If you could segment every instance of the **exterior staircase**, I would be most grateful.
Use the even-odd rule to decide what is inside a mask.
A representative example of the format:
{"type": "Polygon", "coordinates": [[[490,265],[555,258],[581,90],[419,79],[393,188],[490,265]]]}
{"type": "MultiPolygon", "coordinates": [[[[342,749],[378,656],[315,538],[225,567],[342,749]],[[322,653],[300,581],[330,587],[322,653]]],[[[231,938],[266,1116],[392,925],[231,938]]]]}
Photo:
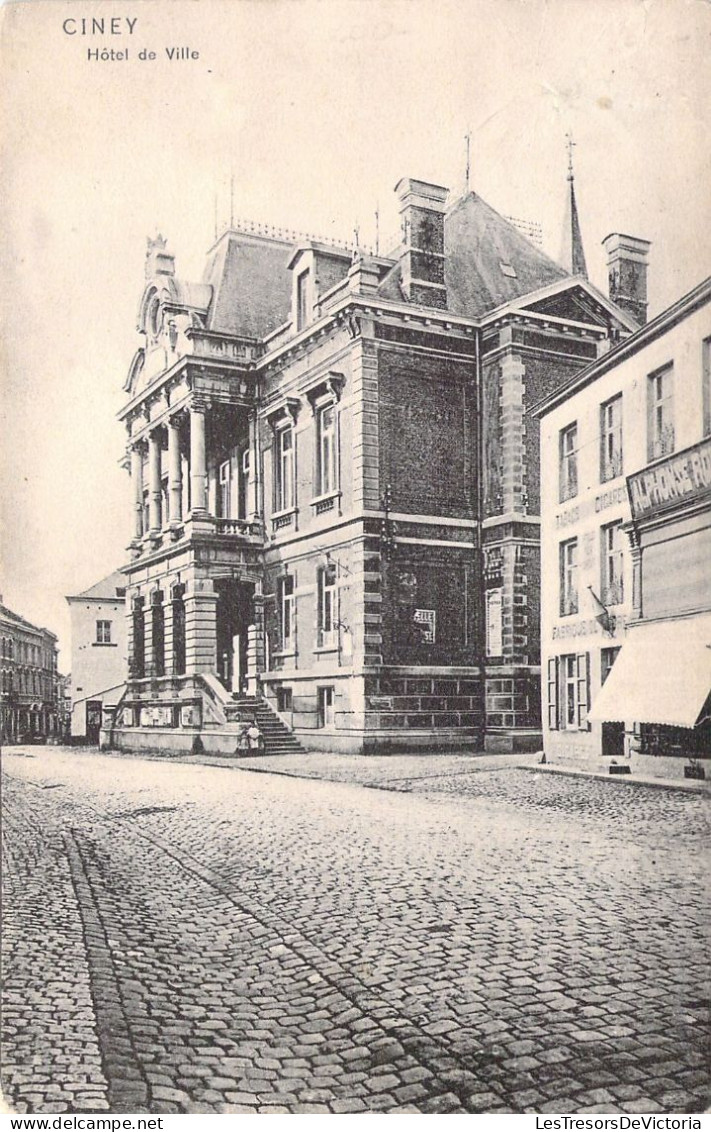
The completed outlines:
{"type": "Polygon", "coordinates": [[[255,719],[262,734],[265,748],[260,752],[254,751],[250,754],[278,755],[285,754],[303,753],[304,749],[289,728],[263,698],[233,693],[231,700],[224,705],[227,721],[231,723],[248,723],[255,719]]]}

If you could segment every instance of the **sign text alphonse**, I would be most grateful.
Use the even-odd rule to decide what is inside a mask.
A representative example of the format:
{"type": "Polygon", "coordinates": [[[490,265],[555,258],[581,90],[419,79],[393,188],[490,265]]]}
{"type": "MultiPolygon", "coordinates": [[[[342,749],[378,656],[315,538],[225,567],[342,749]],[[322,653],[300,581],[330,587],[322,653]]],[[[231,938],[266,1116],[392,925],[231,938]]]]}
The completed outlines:
{"type": "Polygon", "coordinates": [[[711,491],[711,438],[707,438],[698,444],[670,457],[662,462],[628,477],[628,486],[633,519],[638,519],[678,502],[691,501],[711,491]]]}

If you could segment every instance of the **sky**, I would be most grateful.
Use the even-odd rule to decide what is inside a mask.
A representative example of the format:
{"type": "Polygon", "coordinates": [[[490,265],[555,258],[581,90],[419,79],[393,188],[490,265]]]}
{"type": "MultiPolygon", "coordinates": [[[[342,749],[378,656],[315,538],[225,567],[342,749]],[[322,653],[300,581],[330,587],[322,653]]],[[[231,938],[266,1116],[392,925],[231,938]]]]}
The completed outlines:
{"type": "Polygon", "coordinates": [[[129,479],[120,466],[127,438],[116,417],[128,368],[140,340],[136,328],[147,236],[166,235],[180,275],[198,280],[215,231],[233,215],[349,241],[356,225],[365,244],[373,241],[377,208],[384,239],[398,227],[394,186],[403,175],[434,181],[458,192],[465,188],[466,134],[471,132],[471,187],[501,213],[540,222],[547,253],[559,257],[566,190],[566,132],[572,131],[578,203],[590,279],[607,290],[602,238],[616,230],[650,239],[650,317],[664,308],[711,272],[711,226],[709,222],[711,70],[708,66],[711,5],[704,0],[167,0],[102,1],[27,0],[0,8],[0,94],[3,220],[0,249],[3,270],[0,492],[0,591],[6,606],[60,634],[60,669],[70,670],[67,594],[77,594],[125,562],[131,519],[129,479]],[[83,36],[81,20],[115,18],[118,35],[83,36]],[[89,59],[88,50],[129,51],[127,59],[89,59]],[[197,59],[168,59],[171,46],[199,53],[197,59]]]}

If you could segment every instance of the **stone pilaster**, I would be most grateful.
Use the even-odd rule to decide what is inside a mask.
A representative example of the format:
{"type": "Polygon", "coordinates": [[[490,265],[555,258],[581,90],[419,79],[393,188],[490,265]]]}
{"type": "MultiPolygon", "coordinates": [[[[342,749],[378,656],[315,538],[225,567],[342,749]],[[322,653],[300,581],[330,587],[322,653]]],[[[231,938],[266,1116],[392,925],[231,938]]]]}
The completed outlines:
{"type": "Polygon", "coordinates": [[[262,590],[262,585],[259,580],[255,585],[255,590],[253,598],[253,621],[248,627],[247,660],[247,690],[249,695],[259,695],[259,676],[265,669],[266,660],[265,645],[265,629],[264,596],[262,590]]]}
{"type": "Polygon", "coordinates": [[[217,596],[211,581],[197,579],[185,595],[186,633],[186,673],[190,675],[216,671],[217,663],[217,647],[216,618],[217,596]]]}
{"type": "Polygon", "coordinates": [[[501,427],[502,449],[502,510],[504,514],[526,514],[525,484],[524,480],[525,470],[524,376],[526,369],[518,356],[506,354],[501,361],[501,427]]]}
{"type": "Polygon", "coordinates": [[[372,323],[362,320],[358,334],[351,348],[351,414],[353,443],[351,456],[354,510],[378,509],[380,496],[379,439],[378,370],[378,360],[375,343],[372,338],[372,323]]]}

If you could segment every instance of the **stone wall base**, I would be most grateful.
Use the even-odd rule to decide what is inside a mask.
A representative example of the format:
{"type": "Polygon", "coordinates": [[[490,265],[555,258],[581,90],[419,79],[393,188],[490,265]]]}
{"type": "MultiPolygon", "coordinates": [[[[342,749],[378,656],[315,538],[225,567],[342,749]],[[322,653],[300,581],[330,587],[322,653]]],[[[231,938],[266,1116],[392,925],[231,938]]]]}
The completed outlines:
{"type": "Polygon", "coordinates": [[[525,731],[519,730],[499,731],[487,731],[484,740],[484,748],[487,752],[496,753],[528,753],[542,750],[542,734],[540,730],[525,731]]]}
{"type": "Polygon", "coordinates": [[[460,751],[464,753],[481,752],[480,734],[474,729],[468,732],[458,729],[425,730],[404,728],[399,730],[335,731],[296,729],[294,735],[306,750],[350,754],[383,755],[394,753],[433,753],[460,751]]]}

